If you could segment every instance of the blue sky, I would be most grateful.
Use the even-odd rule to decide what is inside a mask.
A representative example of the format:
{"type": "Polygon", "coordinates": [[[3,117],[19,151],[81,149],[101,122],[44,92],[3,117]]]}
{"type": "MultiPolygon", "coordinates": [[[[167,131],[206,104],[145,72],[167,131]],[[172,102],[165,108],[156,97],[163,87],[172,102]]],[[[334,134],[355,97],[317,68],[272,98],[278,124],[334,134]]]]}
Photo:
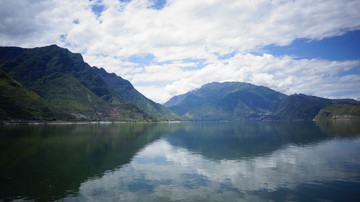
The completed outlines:
{"type": "Polygon", "coordinates": [[[192,1],[176,0],[47,0],[3,0],[0,9],[0,46],[8,46],[35,47],[55,44],[82,54],[86,62],[93,66],[102,67],[128,80],[143,94],[153,100],[162,103],[174,96],[200,87],[208,82],[241,81],[266,86],[286,94],[301,93],[332,98],[354,98],[360,100],[360,1],[356,0],[339,1],[333,0],[272,1],[268,0],[196,0],[192,1]]]}
{"type": "Polygon", "coordinates": [[[320,40],[298,39],[294,40],[290,45],[284,46],[269,45],[261,48],[266,52],[276,56],[287,55],[292,55],[298,58],[303,58],[307,59],[318,58],[328,60],[334,60],[338,61],[349,60],[356,60],[360,59],[360,30],[351,31],[339,36],[336,36],[320,40]]]}

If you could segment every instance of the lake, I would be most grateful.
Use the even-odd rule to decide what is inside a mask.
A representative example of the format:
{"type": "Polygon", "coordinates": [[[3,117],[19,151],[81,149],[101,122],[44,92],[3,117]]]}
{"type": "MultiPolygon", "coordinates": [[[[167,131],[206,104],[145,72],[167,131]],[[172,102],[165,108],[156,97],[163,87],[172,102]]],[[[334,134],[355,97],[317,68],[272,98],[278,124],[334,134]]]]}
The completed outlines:
{"type": "Polygon", "coordinates": [[[184,123],[128,123],[53,125],[16,125],[0,126],[0,201],[24,200],[47,201],[220,201],[358,201],[360,197],[360,122],[336,122],[206,122],[184,123]]]}

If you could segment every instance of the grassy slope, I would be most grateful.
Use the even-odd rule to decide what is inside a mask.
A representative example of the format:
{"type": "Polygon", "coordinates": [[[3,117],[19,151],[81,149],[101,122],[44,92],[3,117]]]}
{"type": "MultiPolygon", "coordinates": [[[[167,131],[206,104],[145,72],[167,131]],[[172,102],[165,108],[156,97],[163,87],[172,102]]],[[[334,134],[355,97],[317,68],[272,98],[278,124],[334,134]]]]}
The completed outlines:
{"type": "Polygon", "coordinates": [[[318,113],[314,119],[314,120],[319,121],[323,120],[327,120],[356,119],[360,119],[360,105],[358,104],[349,105],[341,104],[333,104],[335,105],[331,105],[323,109],[318,113]]]}
{"type": "Polygon", "coordinates": [[[0,120],[22,119],[41,120],[47,120],[68,119],[72,117],[70,116],[59,112],[61,111],[55,107],[35,93],[25,87],[2,71],[0,69],[0,120]]]}

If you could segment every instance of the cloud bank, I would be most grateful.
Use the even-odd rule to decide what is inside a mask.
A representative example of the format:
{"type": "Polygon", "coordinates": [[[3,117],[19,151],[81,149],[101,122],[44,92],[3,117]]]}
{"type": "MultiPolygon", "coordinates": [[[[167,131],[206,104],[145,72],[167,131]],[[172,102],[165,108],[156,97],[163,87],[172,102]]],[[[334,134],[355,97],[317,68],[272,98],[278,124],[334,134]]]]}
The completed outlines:
{"type": "Polygon", "coordinates": [[[347,32],[360,29],[360,2],[356,0],[339,1],[335,0],[324,1],[320,0],[284,1],[256,0],[252,1],[222,0],[201,0],[191,1],[173,0],[163,1],[141,0],[122,1],[116,0],[84,0],[80,1],[64,0],[3,0],[0,9],[0,45],[30,47],[48,45],[54,43],[76,52],[81,52],[88,64],[106,68],[110,72],[114,72],[130,81],[145,95],[158,102],[163,102],[173,96],[199,87],[207,82],[218,81],[241,81],[264,85],[287,94],[302,93],[328,97],[349,97],[360,99],[359,60],[351,61],[330,61],[316,58],[299,59],[294,56],[284,56],[276,57],[270,54],[262,53],[262,48],[268,45],[285,46],[302,37],[311,41],[342,35],[347,32]],[[151,56],[145,61],[146,56],[151,56]]]}

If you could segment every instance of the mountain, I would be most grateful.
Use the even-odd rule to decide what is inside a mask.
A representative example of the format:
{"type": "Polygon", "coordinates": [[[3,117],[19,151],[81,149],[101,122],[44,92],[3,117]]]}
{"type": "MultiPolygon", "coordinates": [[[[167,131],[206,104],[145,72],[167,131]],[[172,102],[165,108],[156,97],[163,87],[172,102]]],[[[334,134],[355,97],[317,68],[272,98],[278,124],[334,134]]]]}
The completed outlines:
{"type": "Polygon", "coordinates": [[[165,103],[163,105],[166,107],[170,107],[176,105],[177,105],[183,101],[188,95],[192,93],[193,92],[189,92],[184,94],[178,95],[173,97],[165,103]]]}
{"type": "Polygon", "coordinates": [[[278,108],[274,114],[276,118],[283,120],[312,120],[317,114],[321,109],[331,104],[331,100],[323,98],[301,94],[295,94],[289,96],[280,103],[278,108]]]}
{"type": "Polygon", "coordinates": [[[334,104],[320,110],[320,111],[313,120],[319,121],[326,120],[348,120],[355,119],[359,120],[360,118],[360,104],[355,104],[351,105],[347,104],[334,104]]]}
{"type": "MultiPolygon", "coordinates": [[[[178,118],[175,114],[173,117],[166,113],[162,118],[162,112],[157,113],[147,113],[134,103],[128,101],[126,90],[120,91],[109,84],[98,72],[97,68],[89,66],[83,59],[81,54],[72,53],[68,50],[54,45],[44,47],[28,49],[14,47],[0,47],[0,69],[6,73],[9,77],[37,95],[44,100],[61,111],[62,114],[68,114],[74,120],[122,120],[126,121],[133,120],[149,121],[164,120],[174,120],[178,118]]],[[[12,115],[5,117],[0,117],[0,119],[18,119],[12,115]]],[[[11,103],[6,103],[0,107],[5,108],[13,107],[11,103]]],[[[31,117],[24,115],[22,119],[31,119],[31,117]]],[[[146,99],[147,104],[151,105],[150,101],[146,99]]],[[[127,81],[115,75],[120,80],[127,81]]],[[[28,100],[30,106],[33,100],[28,100]]],[[[162,110],[169,112],[165,108],[162,110]]],[[[55,120],[61,120],[59,117],[55,120]]],[[[121,88],[121,85],[116,86],[121,88]]],[[[3,95],[10,95],[8,93],[3,95]]]]}
{"type": "Polygon", "coordinates": [[[336,104],[356,105],[360,102],[350,99],[329,99],[312,96],[301,94],[295,94],[289,96],[280,104],[278,109],[274,113],[274,117],[281,120],[313,120],[321,110],[329,106],[336,104]]]}
{"type": "Polygon", "coordinates": [[[61,113],[59,109],[52,105],[48,102],[32,91],[28,89],[1,70],[0,71],[0,116],[2,120],[19,119],[44,120],[69,119],[72,116],[61,113]]]}
{"type": "Polygon", "coordinates": [[[259,119],[264,116],[271,115],[278,106],[278,103],[285,99],[286,95],[262,86],[256,86],[248,83],[232,82],[219,83],[215,82],[215,83],[206,84],[199,89],[171,99],[163,105],[167,106],[171,110],[191,120],[227,120],[250,119],[259,119]]]}
{"type": "Polygon", "coordinates": [[[163,105],[176,113],[190,120],[276,120],[312,120],[319,112],[322,109],[333,104],[356,104],[360,102],[348,99],[338,100],[334,100],[305,95],[304,94],[286,95],[263,86],[257,86],[252,84],[240,82],[229,82],[219,83],[216,82],[207,84],[196,90],[172,98],[163,105]]]}
{"type": "Polygon", "coordinates": [[[108,73],[102,68],[93,67],[94,69],[106,83],[110,87],[115,90],[115,94],[121,95],[121,98],[128,102],[132,103],[139,107],[140,109],[149,114],[158,120],[166,121],[167,120],[184,120],[184,119],[168,109],[162,105],[154,102],[146,97],[136,90],[133,86],[129,81],[125,80],[113,73],[108,73]]]}

